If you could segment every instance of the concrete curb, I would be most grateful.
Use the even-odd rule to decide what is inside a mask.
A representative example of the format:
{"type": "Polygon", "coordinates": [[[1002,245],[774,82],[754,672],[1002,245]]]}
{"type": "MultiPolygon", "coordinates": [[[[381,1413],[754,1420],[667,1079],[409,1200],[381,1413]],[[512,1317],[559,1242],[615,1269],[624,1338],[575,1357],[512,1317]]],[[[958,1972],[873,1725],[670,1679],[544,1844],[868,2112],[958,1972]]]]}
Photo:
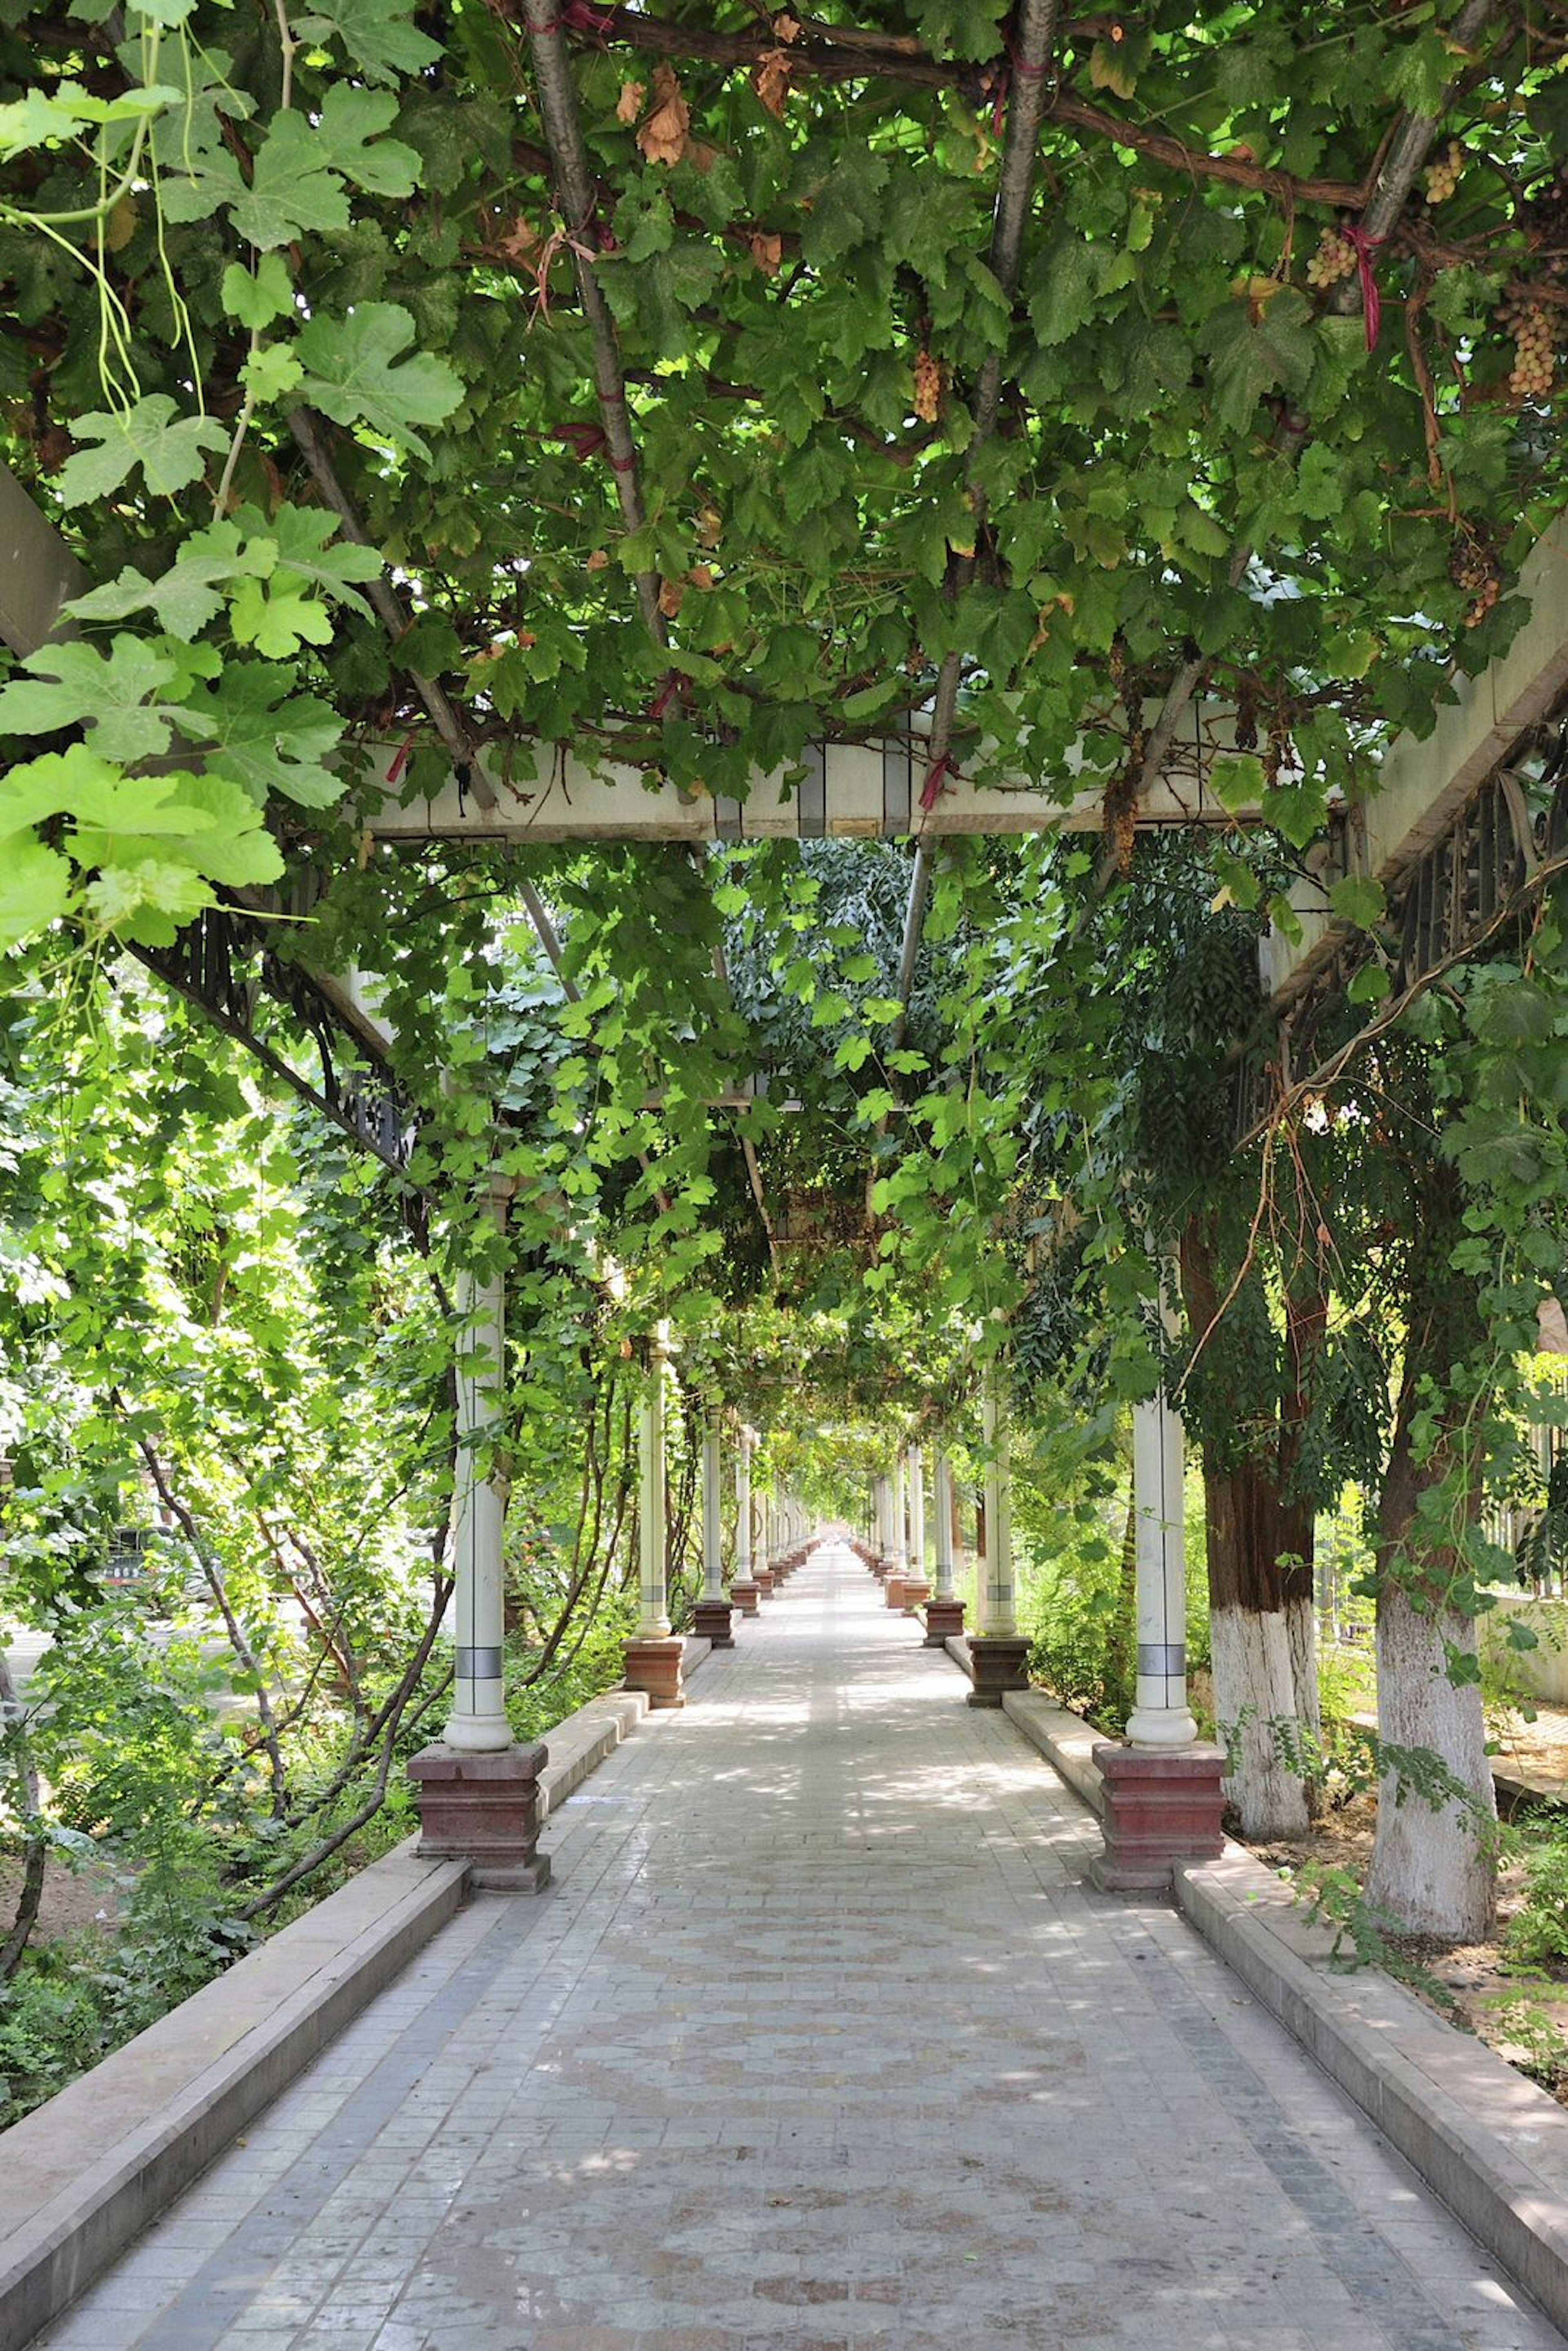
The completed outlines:
{"type": "Polygon", "coordinates": [[[1243,1849],[1231,1844],[1219,1861],[1178,1867],[1174,1877],[1177,1906],[1220,1956],[1354,2101],[1457,2216],[1559,2325],[1568,2326],[1568,2112],[1483,2045],[1458,2032],[1396,1984],[1372,1970],[1350,1978],[1330,1972],[1331,1930],[1310,1924],[1281,1881],[1243,1849]]]}
{"type": "MultiPolygon", "coordinates": [[[[2,2135],[6,2186],[0,2250],[0,2351],[17,2351],[77,2297],[421,1950],[459,1907],[466,1890],[467,1863],[418,1859],[415,1835],[368,1868],[2,2135]]],[[[548,1818],[632,1731],[649,1710],[645,1694],[616,1689],[577,1709],[547,1735],[550,1759],[540,1777],[540,1818],[548,1818]]],[[[684,1664],[688,1674],[706,1661],[712,1644],[689,1639],[684,1664]]]]}
{"type": "Polygon", "coordinates": [[[5,2217],[0,2245],[0,2351],[16,2351],[79,2294],[418,1952],[460,1906],[467,1876],[466,1862],[418,1861],[410,1838],[5,2133],[5,2217]]]}
{"type": "Polygon", "coordinates": [[[1003,1710],[1030,1741],[1040,1750],[1097,1817],[1103,1817],[1105,1806],[1103,1775],[1092,1759],[1092,1749],[1106,1736],[1068,1710],[1043,1691],[1032,1689],[1027,1692],[1007,1692],[1003,1698],[1003,1710]]]}
{"type": "MultiPolygon", "coordinates": [[[[1310,1922],[1287,1885],[1243,1847],[1228,1841],[1221,1860],[1177,1866],[1173,1876],[1176,1905],[1208,1944],[1352,2099],[1480,2242],[1559,2325],[1568,2329],[1568,2112],[1479,2042],[1462,2034],[1384,1974],[1369,1969],[1350,1976],[1333,1970],[1333,1931],[1310,1922]]],[[[1103,1809],[1103,1785],[1090,1751],[1101,1734],[1040,1691],[1006,1695],[1004,1711],[1082,1800],[1098,1815],[1103,1809]]]]}

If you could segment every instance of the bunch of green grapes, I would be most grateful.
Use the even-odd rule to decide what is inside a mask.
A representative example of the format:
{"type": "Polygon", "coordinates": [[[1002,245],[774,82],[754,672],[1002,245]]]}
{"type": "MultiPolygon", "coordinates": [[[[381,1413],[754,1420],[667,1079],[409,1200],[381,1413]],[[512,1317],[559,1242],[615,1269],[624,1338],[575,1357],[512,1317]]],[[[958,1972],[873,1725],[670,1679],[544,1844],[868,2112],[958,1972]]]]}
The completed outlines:
{"type": "Polygon", "coordinates": [[[1350,238],[1338,229],[1326,227],[1322,231],[1318,248],[1308,262],[1306,274],[1309,286],[1324,290],[1350,276],[1356,266],[1356,250],[1350,238]]]}
{"type": "Polygon", "coordinates": [[[1449,141],[1445,152],[1427,167],[1425,177],[1427,202],[1435,207],[1452,195],[1458,186],[1464,166],[1465,153],[1458,141],[1449,141]]]}
{"type": "Polygon", "coordinates": [[[1555,337],[1547,308],[1524,289],[1517,289],[1506,298],[1499,312],[1500,323],[1515,343],[1515,358],[1509,380],[1510,392],[1519,400],[1547,399],[1552,392],[1555,371],[1555,337]]]}

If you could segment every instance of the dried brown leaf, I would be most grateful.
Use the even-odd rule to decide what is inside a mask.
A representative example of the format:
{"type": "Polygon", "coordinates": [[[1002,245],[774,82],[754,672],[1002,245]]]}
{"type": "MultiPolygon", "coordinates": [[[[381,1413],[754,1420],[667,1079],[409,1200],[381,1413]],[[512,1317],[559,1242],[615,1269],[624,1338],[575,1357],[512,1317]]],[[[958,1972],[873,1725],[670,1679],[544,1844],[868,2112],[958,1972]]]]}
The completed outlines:
{"type": "Polygon", "coordinates": [[[769,276],[777,274],[781,262],[782,242],[780,235],[754,231],[749,237],[749,247],[753,260],[760,269],[769,276]]]}
{"type": "Polygon", "coordinates": [[[655,67],[653,78],[654,104],[637,133],[637,145],[648,162],[672,165],[681,160],[688,144],[690,114],[673,68],[663,61],[655,67]]]}
{"type": "Polygon", "coordinates": [[[664,580],[661,584],[658,601],[659,611],[667,618],[674,618],[679,612],[685,593],[684,583],[664,580]]]}
{"type": "Polygon", "coordinates": [[[640,81],[628,80],[622,86],[616,108],[616,119],[623,124],[634,121],[639,114],[646,91],[646,86],[640,81]]]}
{"type": "Polygon", "coordinates": [[[790,44],[800,40],[802,29],[800,23],[787,11],[782,11],[773,19],[772,28],[776,37],[780,43],[790,44]]]}
{"type": "Polygon", "coordinates": [[[753,87],[762,105],[776,117],[782,117],[790,88],[790,60],[786,48],[778,47],[765,53],[758,60],[752,76],[753,87]]]}
{"type": "Polygon", "coordinates": [[[710,567],[705,564],[695,566],[689,569],[686,575],[687,584],[702,590],[711,590],[715,584],[715,574],[710,567]]]}
{"type": "Polygon", "coordinates": [[[589,555],[586,560],[586,570],[591,574],[594,574],[606,569],[611,559],[606,550],[601,548],[593,549],[589,555]]]}

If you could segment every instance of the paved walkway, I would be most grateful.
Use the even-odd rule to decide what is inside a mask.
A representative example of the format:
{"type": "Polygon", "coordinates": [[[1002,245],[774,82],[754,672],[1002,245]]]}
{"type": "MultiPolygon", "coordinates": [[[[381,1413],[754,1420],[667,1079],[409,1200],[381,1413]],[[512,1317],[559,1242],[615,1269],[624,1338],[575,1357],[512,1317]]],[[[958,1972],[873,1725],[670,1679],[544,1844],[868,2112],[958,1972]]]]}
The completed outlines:
{"type": "Polygon", "coordinates": [[[1032,2351],[1540,2351],[1564,2340],[1514,2294],[1459,2228],[1173,1912],[1093,1895],[1079,1880],[1095,1837],[1087,1816],[1003,1717],[967,1708],[962,1678],[842,1552],[812,1564],[697,1677],[686,1712],[653,1719],[549,1824],[558,1882],[543,1898],[481,1897],[42,2343],[55,2351],[983,2351],[1012,2344],[1032,2351]]]}

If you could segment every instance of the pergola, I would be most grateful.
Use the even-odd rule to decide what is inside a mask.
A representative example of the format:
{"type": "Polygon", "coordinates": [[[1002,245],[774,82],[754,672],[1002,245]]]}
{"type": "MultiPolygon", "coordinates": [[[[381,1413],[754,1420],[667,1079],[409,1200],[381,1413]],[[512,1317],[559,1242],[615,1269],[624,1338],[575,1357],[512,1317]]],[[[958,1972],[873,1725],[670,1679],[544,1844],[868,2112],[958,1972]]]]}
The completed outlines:
{"type": "MultiPolygon", "coordinates": [[[[0,631],[27,673],[2,692],[19,737],[100,746],[118,711],[131,797],[188,769],[224,783],[236,708],[267,691],[319,755],[291,758],[280,718],[241,810],[270,878],[233,883],[196,843],[162,931],[132,896],[119,926],[143,960],[402,1176],[417,1121],[377,998],[374,936],[351,969],[269,957],[267,923],[310,909],[383,851],[862,839],[913,842],[896,999],[907,1017],[933,860],[964,836],[1066,831],[1099,835],[1098,888],[1113,889],[1141,829],[1286,830],[1311,856],[1298,939],[1265,942],[1269,999],[1287,1026],[1238,1067],[1243,1134],[1316,1072],[1313,1019],[1385,941],[1333,906],[1335,884],[1375,883],[1399,926],[1391,1008],[1527,907],[1562,862],[1563,538],[1556,450],[1530,442],[1542,284],[1563,241],[1538,154],[1501,151],[1477,90],[1515,98],[1549,149],[1552,38],[1516,44],[1489,0],[1406,29],[1333,21],[1338,71],[1294,59],[1295,23],[1064,16],[1054,1],[865,11],[871,21],[517,0],[419,19],[401,5],[277,17],[239,65],[187,36],[184,0],[129,12],[143,47],[131,66],[99,28],[55,26],[41,118],[16,123],[8,220],[19,234],[90,225],[105,408],[55,397],[80,287],[30,296],[43,381],[0,483],[0,631]],[[256,987],[279,990],[322,1062],[307,1073],[257,1030],[256,987]],[[1469,288],[1500,237],[1519,265],[1503,308],[1469,288]],[[1481,185],[1479,227],[1447,230],[1441,208],[1463,169],[1481,185]],[[1517,576],[1534,616],[1511,643],[1492,609],[1517,576]],[[187,72],[184,90],[154,78],[165,30],[187,72]],[[86,168],[88,203],[73,211],[54,191],[86,168]],[[1488,408],[1521,427],[1500,458],[1488,408]],[[186,656],[188,705],[160,698],[186,656]]],[[[513,1746],[501,1687],[501,1490],[484,1442],[504,1344],[505,1280],[465,1272],[459,1307],[476,1367],[460,1372],[456,1706],[424,1771],[432,1831],[528,1881],[536,1752],[513,1746]]],[[[1140,1748],[1155,1759],[1186,1750],[1178,1416],[1160,1395],[1136,1410],[1140,1748]]],[[[660,1548],[664,1355],[652,1342],[642,1404],[642,1614],[627,1667],[665,1704],[680,1698],[660,1548]]],[[[994,1698],[1019,1671],[1004,1479],[988,1494],[976,1696],[994,1698]]],[[[925,1469],[890,1462],[874,1550],[902,1605],[925,1469]]],[[[26,819],[67,913],[108,876],[157,870],[131,827],[72,873],[26,819]]],[[[799,1551],[800,1516],[785,1496],[742,1555],[761,1588],[799,1551]]],[[[705,1447],[706,1605],[718,1631],[718,1430],[705,1447]]],[[[559,970],[549,905],[520,877],[516,900],[559,970]]],[[[508,1187],[497,1179],[481,1213],[503,1227],[508,1187]]],[[[1005,1399],[985,1400],[993,1458],[1005,1399]]]]}

